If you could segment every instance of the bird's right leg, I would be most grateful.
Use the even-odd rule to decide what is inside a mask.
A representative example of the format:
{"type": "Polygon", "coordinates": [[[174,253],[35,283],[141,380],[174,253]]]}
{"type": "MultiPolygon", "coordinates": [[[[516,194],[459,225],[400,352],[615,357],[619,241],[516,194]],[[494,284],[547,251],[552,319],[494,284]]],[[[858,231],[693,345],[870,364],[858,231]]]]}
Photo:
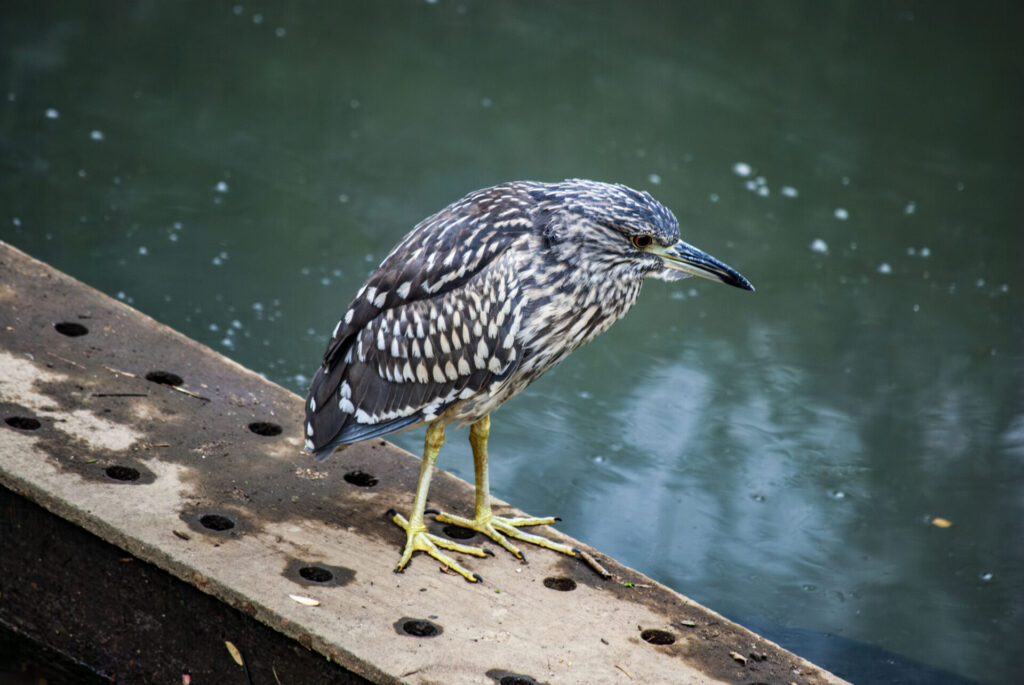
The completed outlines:
{"type": "Polygon", "coordinates": [[[443,548],[453,551],[483,557],[487,554],[481,549],[460,544],[428,533],[424,521],[425,504],[434,466],[440,449],[445,439],[444,426],[440,423],[434,422],[427,425],[424,451],[416,494],[409,520],[394,511],[391,519],[407,532],[407,542],[401,558],[395,570],[396,573],[402,572],[415,551],[423,551],[471,582],[483,580],[480,576],[467,570],[438,548],[443,548]]]}

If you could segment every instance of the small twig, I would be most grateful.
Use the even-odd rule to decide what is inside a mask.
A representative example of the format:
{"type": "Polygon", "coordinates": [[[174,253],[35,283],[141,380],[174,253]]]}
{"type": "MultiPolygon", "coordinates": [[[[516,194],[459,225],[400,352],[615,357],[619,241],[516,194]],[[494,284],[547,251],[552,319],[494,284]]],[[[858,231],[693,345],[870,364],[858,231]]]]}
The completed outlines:
{"type": "Polygon", "coordinates": [[[86,369],[77,361],[73,361],[67,357],[63,357],[58,354],[54,354],[53,352],[46,352],[51,356],[61,360],[62,361],[67,361],[71,366],[76,367],[80,369],[86,369]]]}
{"type": "Polygon", "coordinates": [[[133,378],[137,378],[140,377],[135,374],[128,372],[119,370],[106,365],[103,367],[107,370],[119,375],[125,376],[133,378]]]}
{"type": "Polygon", "coordinates": [[[579,548],[575,548],[575,551],[579,557],[599,575],[604,579],[612,579],[612,574],[605,569],[594,557],[587,552],[579,548]]]}
{"type": "Polygon", "coordinates": [[[622,666],[616,663],[615,667],[623,672],[630,680],[634,680],[631,674],[622,666]]]}
{"type": "Polygon", "coordinates": [[[185,389],[180,386],[167,386],[174,390],[184,394],[197,399],[208,402],[212,401],[210,398],[203,396],[185,389]]]}

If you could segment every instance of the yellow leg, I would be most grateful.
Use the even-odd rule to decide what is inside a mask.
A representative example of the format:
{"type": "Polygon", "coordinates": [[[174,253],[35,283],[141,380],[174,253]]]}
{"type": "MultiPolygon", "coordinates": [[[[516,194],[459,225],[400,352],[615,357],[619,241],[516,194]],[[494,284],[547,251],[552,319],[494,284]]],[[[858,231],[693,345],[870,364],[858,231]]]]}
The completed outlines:
{"type": "Polygon", "coordinates": [[[437,456],[445,438],[443,425],[439,423],[430,423],[427,428],[424,452],[418,484],[412,510],[408,521],[398,513],[393,513],[392,520],[407,532],[407,542],[395,572],[402,572],[416,551],[423,551],[471,582],[483,580],[480,576],[467,570],[449,556],[441,552],[439,548],[482,557],[486,555],[483,550],[453,542],[426,532],[424,521],[424,512],[429,486],[437,456]]]}
{"type": "Polygon", "coordinates": [[[499,544],[518,558],[526,561],[520,550],[507,539],[509,537],[560,552],[575,557],[575,550],[569,546],[549,540],[537,535],[518,530],[519,527],[551,524],[558,520],[554,517],[534,518],[510,518],[494,515],[491,510],[489,488],[487,444],[490,428],[490,420],[488,415],[471,425],[470,440],[474,457],[476,488],[476,503],[474,520],[443,513],[436,516],[437,521],[452,524],[481,532],[499,544]]]}

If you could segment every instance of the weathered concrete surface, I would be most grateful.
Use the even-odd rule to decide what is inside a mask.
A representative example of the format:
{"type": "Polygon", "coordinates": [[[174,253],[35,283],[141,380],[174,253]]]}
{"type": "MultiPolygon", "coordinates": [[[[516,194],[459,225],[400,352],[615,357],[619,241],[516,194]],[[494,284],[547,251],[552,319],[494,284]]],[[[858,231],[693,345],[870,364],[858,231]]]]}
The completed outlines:
{"type": "MultiPolygon", "coordinates": [[[[590,549],[614,576],[605,581],[579,561],[537,549],[524,566],[499,549],[497,557],[465,562],[486,579],[476,586],[445,574],[428,558],[418,556],[403,575],[392,574],[405,534],[383,516],[387,508],[409,508],[420,460],[380,440],[353,446],[321,465],[300,453],[302,399],[158,323],[0,242],[0,485],[114,545],[136,560],[158,567],[347,669],[374,682],[465,683],[517,682],[511,673],[550,683],[700,683],[723,682],[836,683],[843,681],[640,574],[590,549]],[[431,637],[414,637],[404,629],[410,619],[424,620],[441,630],[431,637]],[[674,643],[649,644],[652,628],[674,643]],[[318,606],[304,605],[290,595],[313,598],[318,606]],[[180,382],[177,389],[156,381],[180,382]]],[[[470,484],[438,471],[431,490],[431,505],[467,514],[474,501],[470,484]]],[[[11,615],[10,606],[29,612],[25,589],[0,578],[0,621],[32,624],[31,617],[11,615]]],[[[180,680],[181,660],[153,657],[145,672],[180,680]]],[[[0,526],[0,550],[16,549],[17,526],[0,526]]],[[[549,528],[543,534],[585,549],[582,544],[549,528]]],[[[132,668],[125,660],[118,680],[132,668]]]]}

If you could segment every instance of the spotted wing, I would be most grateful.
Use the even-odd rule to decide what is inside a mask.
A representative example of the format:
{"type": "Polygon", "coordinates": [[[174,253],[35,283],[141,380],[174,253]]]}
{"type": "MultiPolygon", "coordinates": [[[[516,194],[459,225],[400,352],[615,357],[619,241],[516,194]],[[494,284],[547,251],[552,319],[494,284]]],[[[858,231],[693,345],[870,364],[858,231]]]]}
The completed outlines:
{"type": "Polygon", "coordinates": [[[450,406],[475,394],[513,370],[518,357],[514,342],[523,308],[516,309],[515,273],[503,254],[534,225],[529,213],[533,199],[510,185],[475,192],[420,224],[389,255],[355,298],[331,338],[324,360],[311,385],[306,410],[306,447],[323,459],[337,446],[381,436],[438,416],[450,406]]]}

